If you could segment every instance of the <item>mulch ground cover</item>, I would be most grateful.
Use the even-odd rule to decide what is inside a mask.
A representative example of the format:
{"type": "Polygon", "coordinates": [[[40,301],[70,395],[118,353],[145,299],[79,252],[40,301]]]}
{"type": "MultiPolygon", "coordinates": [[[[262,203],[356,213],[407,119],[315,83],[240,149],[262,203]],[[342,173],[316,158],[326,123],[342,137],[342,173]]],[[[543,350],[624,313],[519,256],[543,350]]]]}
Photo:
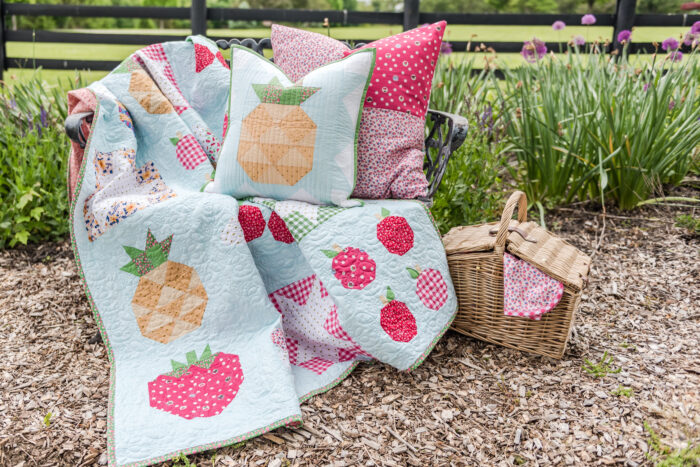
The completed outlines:
{"type": "MultiPolygon", "coordinates": [[[[303,404],[304,428],[279,430],[243,444],[189,457],[197,466],[262,465],[577,465],[586,464],[647,465],[700,440],[700,239],[675,225],[673,211],[648,208],[630,213],[608,212],[604,236],[600,242],[601,215],[588,204],[560,210],[548,217],[549,227],[588,253],[596,251],[589,286],[585,292],[567,352],[561,361],[529,355],[491,345],[449,332],[422,366],[410,373],[401,373],[382,364],[363,364],[338,387],[303,404]],[[613,359],[601,362],[605,353],[613,359]],[[585,362],[597,364],[594,371],[585,362]]],[[[89,343],[97,330],[82,289],[68,242],[34,246],[0,252],[0,466],[106,465],[106,420],[109,377],[106,353],[102,343],[89,343]]]]}

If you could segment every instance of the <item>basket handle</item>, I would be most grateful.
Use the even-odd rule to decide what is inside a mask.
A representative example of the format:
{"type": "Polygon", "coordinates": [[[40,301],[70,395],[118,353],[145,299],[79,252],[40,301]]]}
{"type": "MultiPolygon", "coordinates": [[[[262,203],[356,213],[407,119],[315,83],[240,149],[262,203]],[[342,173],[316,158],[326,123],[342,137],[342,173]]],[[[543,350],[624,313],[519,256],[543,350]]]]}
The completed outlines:
{"type": "Polygon", "coordinates": [[[516,205],[518,206],[518,221],[522,223],[527,221],[527,198],[525,193],[521,191],[514,191],[507,201],[504,209],[502,215],[496,239],[495,246],[498,247],[504,248],[506,240],[509,234],[509,230],[508,230],[516,205]]]}

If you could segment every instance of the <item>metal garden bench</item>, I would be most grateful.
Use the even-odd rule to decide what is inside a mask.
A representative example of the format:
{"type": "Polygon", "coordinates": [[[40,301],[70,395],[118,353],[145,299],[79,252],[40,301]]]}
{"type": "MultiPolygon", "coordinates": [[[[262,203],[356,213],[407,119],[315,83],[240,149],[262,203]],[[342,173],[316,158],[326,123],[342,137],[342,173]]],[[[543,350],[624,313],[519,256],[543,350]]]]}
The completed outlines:
{"type": "MultiPolygon", "coordinates": [[[[427,115],[428,135],[425,140],[426,154],[424,168],[429,184],[429,189],[426,197],[421,200],[430,203],[438,189],[451,156],[463,143],[466,137],[468,124],[464,117],[430,109],[427,115]]],[[[70,139],[78,143],[81,148],[85,147],[87,139],[83,127],[84,122],[90,123],[92,119],[92,112],[72,114],[65,120],[65,129],[70,139]]],[[[265,48],[271,48],[270,38],[259,39],[245,39],[217,40],[217,45],[223,50],[229,49],[233,44],[242,45],[262,55],[265,48]]],[[[363,47],[365,43],[356,43],[353,48],[363,47]]]]}

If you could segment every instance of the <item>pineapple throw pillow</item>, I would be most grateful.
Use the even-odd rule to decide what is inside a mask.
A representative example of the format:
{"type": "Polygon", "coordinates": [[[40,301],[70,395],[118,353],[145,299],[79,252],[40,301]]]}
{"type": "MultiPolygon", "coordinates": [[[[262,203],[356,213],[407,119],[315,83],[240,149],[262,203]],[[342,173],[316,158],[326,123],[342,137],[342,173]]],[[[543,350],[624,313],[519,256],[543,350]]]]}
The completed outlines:
{"type": "Polygon", "coordinates": [[[291,199],[318,204],[335,204],[341,206],[350,206],[356,203],[348,199],[355,186],[358,130],[364,100],[374,66],[375,51],[370,49],[320,67],[295,83],[273,63],[247,48],[234,45],[232,49],[228,123],[213,182],[206,186],[205,191],[231,195],[237,198],[256,196],[285,200],[291,199]]]}

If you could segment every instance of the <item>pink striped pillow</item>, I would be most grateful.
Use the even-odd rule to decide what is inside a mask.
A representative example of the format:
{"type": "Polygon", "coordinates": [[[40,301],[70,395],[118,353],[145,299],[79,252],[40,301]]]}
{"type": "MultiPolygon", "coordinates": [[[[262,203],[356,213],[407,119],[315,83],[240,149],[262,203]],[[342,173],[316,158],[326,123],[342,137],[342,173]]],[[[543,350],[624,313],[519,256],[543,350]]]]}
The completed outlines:
{"type": "MultiPolygon", "coordinates": [[[[423,171],[424,153],[424,126],[434,71],[439,54],[446,23],[442,21],[373,42],[362,48],[377,48],[375,67],[364,104],[358,139],[357,179],[353,196],[360,198],[414,198],[427,195],[428,183],[423,171]]],[[[271,38],[275,63],[293,80],[298,80],[314,69],[353,53],[344,43],[320,34],[273,24],[271,38]]]]}

